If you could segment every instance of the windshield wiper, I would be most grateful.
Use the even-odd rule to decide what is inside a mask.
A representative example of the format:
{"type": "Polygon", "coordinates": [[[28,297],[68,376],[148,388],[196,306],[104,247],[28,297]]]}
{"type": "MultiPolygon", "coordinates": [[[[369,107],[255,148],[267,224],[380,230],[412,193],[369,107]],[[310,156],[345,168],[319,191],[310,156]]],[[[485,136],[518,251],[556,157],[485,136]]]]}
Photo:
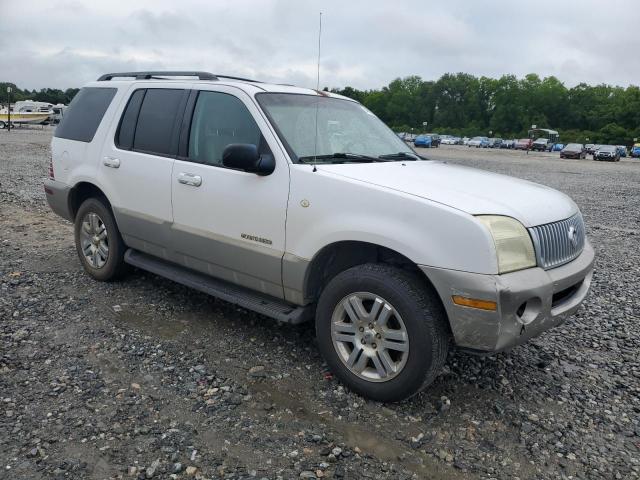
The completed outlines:
{"type": "Polygon", "coordinates": [[[312,163],[317,160],[320,161],[329,161],[326,163],[342,163],[346,161],[357,163],[365,163],[385,161],[384,159],[374,157],[365,155],[343,152],[335,152],[337,153],[312,156],[299,157],[298,161],[302,163],[312,163]]]}
{"type": "Polygon", "coordinates": [[[424,159],[424,157],[419,156],[419,155],[408,152],[397,152],[399,153],[384,154],[379,156],[378,158],[383,159],[401,159],[412,160],[414,161],[420,159],[424,159]]]}

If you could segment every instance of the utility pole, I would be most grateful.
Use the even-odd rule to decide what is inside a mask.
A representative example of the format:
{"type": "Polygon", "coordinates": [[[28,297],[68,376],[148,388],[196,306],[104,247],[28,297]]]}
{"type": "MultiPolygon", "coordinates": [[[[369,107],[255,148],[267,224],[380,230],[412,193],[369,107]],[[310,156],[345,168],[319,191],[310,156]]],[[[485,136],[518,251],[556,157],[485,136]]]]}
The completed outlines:
{"type": "Polygon", "coordinates": [[[8,116],[7,127],[9,133],[11,129],[11,105],[10,107],[11,100],[11,96],[12,88],[9,86],[7,86],[7,100],[8,98],[7,113],[8,116]]]}

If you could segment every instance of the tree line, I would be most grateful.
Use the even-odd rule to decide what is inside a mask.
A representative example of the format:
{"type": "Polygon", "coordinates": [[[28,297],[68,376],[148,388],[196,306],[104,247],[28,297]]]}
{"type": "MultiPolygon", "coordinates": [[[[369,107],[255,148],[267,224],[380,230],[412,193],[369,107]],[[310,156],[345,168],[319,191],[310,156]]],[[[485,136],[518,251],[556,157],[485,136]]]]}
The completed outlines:
{"type": "MultiPolygon", "coordinates": [[[[531,125],[559,130],[561,141],[572,142],[630,145],[636,138],[640,138],[640,90],[638,86],[621,87],[601,84],[593,86],[584,83],[568,88],[554,76],[542,78],[532,73],[520,79],[513,75],[505,75],[498,79],[479,77],[464,73],[442,75],[437,81],[425,80],[418,76],[400,77],[381,89],[360,90],[350,87],[330,90],[361,102],[396,131],[435,132],[466,136],[493,136],[505,138],[525,137],[531,125]],[[423,128],[423,122],[429,125],[423,128]]],[[[6,86],[12,86],[11,102],[28,99],[45,102],[69,104],[79,89],[69,88],[65,90],[46,88],[39,90],[21,90],[11,83],[0,83],[0,104],[6,103],[6,86]]]]}
{"type": "Polygon", "coordinates": [[[12,92],[10,93],[11,103],[24,100],[31,100],[56,104],[63,104],[68,105],[80,89],[76,88],[69,88],[65,90],[46,88],[39,90],[20,89],[14,83],[0,82],[0,104],[6,105],[8,99],[7,94],[7,87],[12,87],[12,92]]]}
{"type": "Polygon", "coordinates": [[[442,75],[437,81],[424,80],[418,76],[400,77],[381,89],[360,90],[350,87],[330,90],[359,101],[376,114],[395,131],[432,132],[465,136],[491,136],[505,138],[525,138],[532,125],[559,130],[561,142],[573,142],[630,145],[640,136],[640,88],[636,86],[622,87],[606,85],[591,86],[583,82],[569,89],[554,76],[542,78],[532,73],[520,79],[513,75],[505,75],[498,79],[479,77],[463,73],[442,75]],[[422,122],[428,122],[426,130],[422,122]]]}

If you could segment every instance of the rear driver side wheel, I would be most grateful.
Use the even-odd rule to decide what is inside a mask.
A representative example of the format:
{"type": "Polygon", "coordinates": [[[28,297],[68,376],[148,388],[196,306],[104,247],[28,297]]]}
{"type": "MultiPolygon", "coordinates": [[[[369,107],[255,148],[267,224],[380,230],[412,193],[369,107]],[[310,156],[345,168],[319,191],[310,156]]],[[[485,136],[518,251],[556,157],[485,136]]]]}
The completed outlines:
{"type": "Polygon", "coordinates": [[[116,224],[114,217],[110,209],[103,200],[96,198],[89,198],[82,203],[76,214],[74,228],[76,249],[81,262],[86,272],[95,279],[101,281],[110,281],[118,278],[126,271],[127,266],[124,262],[124,255],[126,248],[116,224]]]}
{"type": "Polygon", "coordinates": [[[446,315],[438,297],[417,275],[384,264],[365,264],[346,270],[332,279],[321,294],[316,313],[316,332],[320,350],[331,370],[348,388],[365,397],[384,402],[399,401],[414,395],[432,382],[440,372],[447,356],[449,339],[446,315]]]}

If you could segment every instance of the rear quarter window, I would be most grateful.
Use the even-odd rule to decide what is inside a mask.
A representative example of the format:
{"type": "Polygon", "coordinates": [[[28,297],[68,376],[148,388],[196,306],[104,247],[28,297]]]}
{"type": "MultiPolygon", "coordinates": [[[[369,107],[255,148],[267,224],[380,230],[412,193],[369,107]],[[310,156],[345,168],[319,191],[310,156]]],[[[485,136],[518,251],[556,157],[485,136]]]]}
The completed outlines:
{"type": "Polygon", "coordinates": [[[72,101],[55,131],[54,136],[60,138],[84,142],[91,142],[101,122],[104,115],[115,95],[117,91],[117,88],[86,87],[81,89],[72,101]]]}

